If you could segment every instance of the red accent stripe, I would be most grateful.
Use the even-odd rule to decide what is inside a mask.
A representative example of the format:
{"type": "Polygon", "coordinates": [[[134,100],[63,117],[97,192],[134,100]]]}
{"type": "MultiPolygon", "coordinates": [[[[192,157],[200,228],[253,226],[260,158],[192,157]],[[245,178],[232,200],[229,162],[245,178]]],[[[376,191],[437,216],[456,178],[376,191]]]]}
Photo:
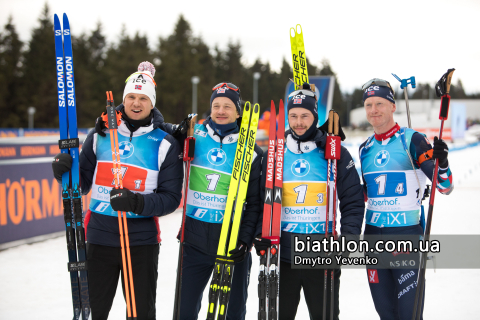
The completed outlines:
{"type": "Polygon", "coordinates": [[[85,215],[84,220],[84,228],[85,236],[85,240],[87,240],[87,229],[89,221],[91,217],[91,211],[92,210],[88,209],[85,215]]]}
{"type": "Polygon", "coordinates": [[[382,141],[391,138],[399,129],[400,131],[400,126],[396,123],[392,128],[385,133],[381,134],[376,134],[375,132],[375,139],[379,141],[382,141]]]}
{"type": "Polygon", "coordinates": [[[158,217],[157,216],[153,217],[154,219],[154,220],[157,230],[157,239],[158,243],[161,243],[161,232],[159,224],[158,217]]]}

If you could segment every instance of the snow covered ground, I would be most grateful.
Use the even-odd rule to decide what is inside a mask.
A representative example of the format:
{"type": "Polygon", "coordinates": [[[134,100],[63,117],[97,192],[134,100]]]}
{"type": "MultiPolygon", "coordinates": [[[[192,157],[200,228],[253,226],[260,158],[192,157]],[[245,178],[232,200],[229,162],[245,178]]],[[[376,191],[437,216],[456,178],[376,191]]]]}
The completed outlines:
{"type": "MultiPolygon", "coordinates": [[[[0,319],[72,319],[72,312],[65,238],[61,237],[38,243],[16,247],[0,252],[0,319]]],[[[472,148],[451,152],[450,162],[454,177],[455,191],[448,197],[437,193],[432,230],[433,234],[480,234],[480,210],[476,201],[480,196],[480,146],[472,148]]],[[[450,270],[440,269],[435,272],[428,268],[427,273],[426,301],[424,319],[480,319],[479,291],[480,285],[480,270],[450,270]]],[[[176,237],[181,218],[180,211],[160,219],[163,240],[160,252],[157,304],[157,319],[170,319],[172,315],[178,248],[176,237]]],[[[343,269],[341,278],[340,301],[341,319],[378,319],[370,294],[365,270],[343,269]]],[[[258,307],[257,289],[258,259],[254,253],[247,307],[247,319],[256,319],[258,307]]],[[[110,319],[122,319],[125,315],[125,306],[120,285],[110,315],[110,319]]],[[[305,302],[301,301],[296,319],[309,319],[305,302]]],[[[207,297],[205,293],[199,319],[206,317],[207,297]]],[[[352,155],[356,154],[355,147],[351,147],[352,155]]]]}

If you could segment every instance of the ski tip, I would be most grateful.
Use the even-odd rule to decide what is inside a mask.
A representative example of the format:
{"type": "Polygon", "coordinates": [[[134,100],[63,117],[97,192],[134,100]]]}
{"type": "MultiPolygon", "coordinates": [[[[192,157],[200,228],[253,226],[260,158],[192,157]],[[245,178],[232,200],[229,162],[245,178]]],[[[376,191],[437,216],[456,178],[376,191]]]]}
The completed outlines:
{"type": "Polygon", "coordinates": [[[296,32],[295,28],[291,27],[293,28],[290,28],[290,36],[291,38],[295,38],[296,36],[296,32]]]}
{"type": "Polygon", "coordinates": [[[251,105],[249,101],[246,101],[243,109],[244,113],[245,111],[249,111],[251,107],[251,105]]]}
{"type": "Polygon", "coordinates": [[[295,28],[297,34],[302,34],[303,30],[302,32],[302,28],[300,24],[297,24],[296,26],[296,30],[295,28]],[[299,30],[301,31],[298,31],[299,30]]]}
{"type": "Polygon", "coordinates": [[[254,106],[253,111],[255,113],[259,113],[260,109],[260,106],[257,102],[254,106]]]}

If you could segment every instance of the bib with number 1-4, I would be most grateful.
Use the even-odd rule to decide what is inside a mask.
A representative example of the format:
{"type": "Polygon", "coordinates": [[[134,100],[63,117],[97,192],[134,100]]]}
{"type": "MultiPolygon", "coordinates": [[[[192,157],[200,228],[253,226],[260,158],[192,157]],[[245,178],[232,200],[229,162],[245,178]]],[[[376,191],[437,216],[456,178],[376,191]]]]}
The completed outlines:
{"type": "MultiPolygon", "coordinates": [[[[384,141],[378,141],[373,136],[368,139],[366,145],[360,150],[360,159],[364,178],[367,188],[368,201],[367,201],[366,224],[379,227],[399,227],[410,226],[419,224],[421,204],[426,181],[426,177],[422,171],[416,168],[416,172],[420,183],[418,183],[410,161],[401,139],[399,131],[389,139],[384,141]]],[[[415,131],[406,128],[405,133],[406,146],[410,146],[411,138],[415,131]]]]}
{"type": "MultiPolygon", "coordinates": [[[[281,230],[286,232],[308,234],[312,234],[325,233],[326,215],[326,199],[327,161],[324,157],[324,150],[317,147],[315,143],[311,141],[300,143],[301,152],[298,151],[298,145],[297,141],[293,140],[292,135],[287,135],[284,159],[283,192],[281,226],[281,230]]],[[[331,233],[333,215],[329,215],[329,229],[331,233]]]]}

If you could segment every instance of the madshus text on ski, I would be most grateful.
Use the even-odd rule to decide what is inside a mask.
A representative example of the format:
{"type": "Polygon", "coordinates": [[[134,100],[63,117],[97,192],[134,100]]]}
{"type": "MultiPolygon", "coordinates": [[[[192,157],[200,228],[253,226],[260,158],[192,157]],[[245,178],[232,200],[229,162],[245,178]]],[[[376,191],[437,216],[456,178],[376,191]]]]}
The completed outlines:
{"type": "MultiPolygon", "coordinates": [[[[300,25],[290,29],[294,89],[285,102],[273,96],[269,111],[268,144],[266,153],[255,143],[261,106],[242,100],[241,89],[233,82],[223,81],[212,87],[208,117],[198,120],[196,114],[187,115],[180,124],[167,123],[156,105],[157,94],[154,64],[144,60],[126,79],[121,104],[115,105],[112,92],[107,89],[106,109],[101,110],[79,153],[71,32],[68,19],[64,13],[62,29],[58,15],[54,18],[60,140],[60,151],[52,162],[53,175],[61,185],[74,319],[107,319],[114,299],[120,274],[124,291],[127,319],[157,319],[156,299],[159,264],[165,257],[159,255],[161,217],[174,212],[183,200],[183,210],[178,232],[179,248],[174,302],[173,319],[198,319],[204,291],[208,290],[206,319],[245,319],[253,248],[259,257],[258,292],[258,310],[248,310],[261,320],[295,319],[302,289],[311,319],[339,319],[341,265],[364,265],[368,274],[364,284],[369,286],[375,309],[381,319],[422,319],[425,290],[425,272],[428,255],[440,250],[440,243],[430,240],[435,190],[447,196],[454,189],[448,159],[448,145],[442,140],[443,124],[448,117],[450,85],[454,69],[449,69],[436,84],[437,95],[441,97],[440,130],[432,145],[421,132],[398,126],[394,119],[396,109],[395,92],[388,81],[374,77],[363,85],[363,106],[374,133],[359,147],[360,177],[349,152],[341,143],[346,139],[337,113],[333,110],[319,112],[320,91],[309,80],[303,31],[300,25]],[[381,241],[363,243],[359,236],[365,222],[364,236],[382,236],[381,241]],[[421,201],[428,197],[427,177],[432,183],[427,219],[421,201]],[[81,196],[91,192],[89,208],[83,208],[81,196]],[[351,253],[360,250],[366,254],[361,257],[349,257],[351,253]],[[398,236],[414,237],[415,241],[398,240],[398,236]],[[409,256],[409,263],[402,265],[402,258],[409,256]],[[297,253],[315,254],[305,257],[297,253]]],[[[415,84],[414,77],[404,80],[396,76],[405,92],[408,112],[407,84],[415,84]]]]}

